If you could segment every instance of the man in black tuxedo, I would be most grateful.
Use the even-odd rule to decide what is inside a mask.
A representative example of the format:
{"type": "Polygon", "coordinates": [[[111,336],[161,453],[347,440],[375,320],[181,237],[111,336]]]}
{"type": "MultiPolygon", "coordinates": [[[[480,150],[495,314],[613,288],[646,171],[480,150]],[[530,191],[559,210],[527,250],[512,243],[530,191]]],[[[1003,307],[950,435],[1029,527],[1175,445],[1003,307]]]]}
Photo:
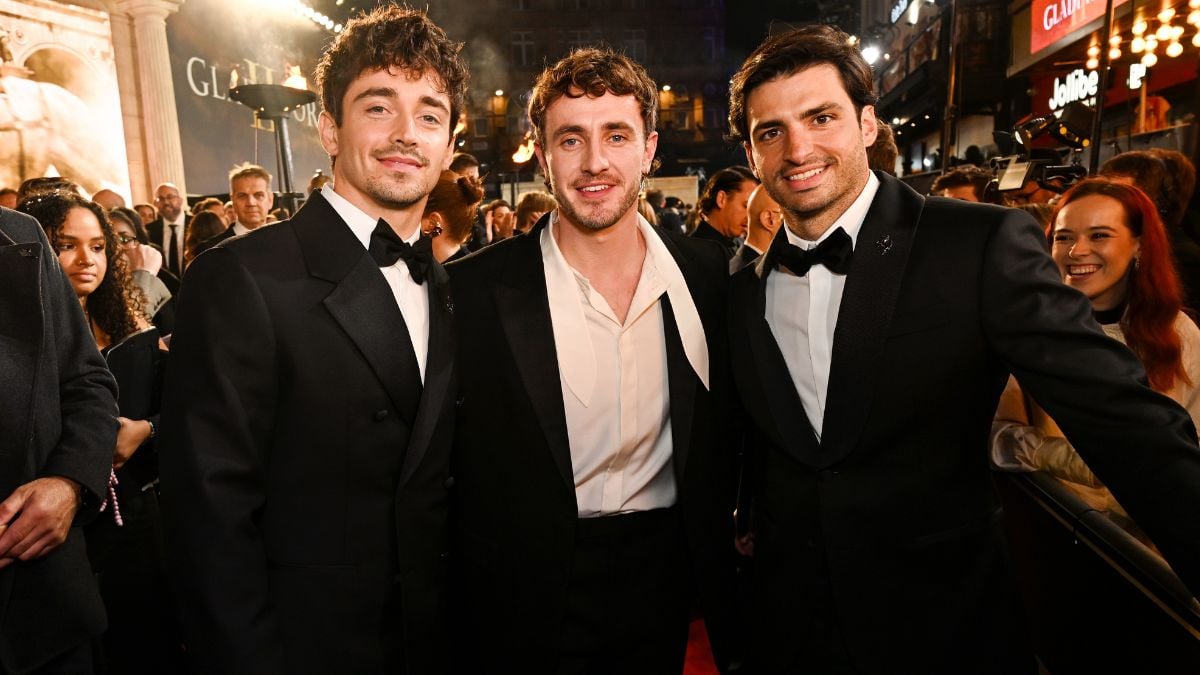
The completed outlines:
{"type": "Polygon", "coordinates": [[[91,641],[105,630],[105,612],[86,554],[82,524],[98,513],[102,498],[106,495],[117,432],[116,384],[100,355],[76,297],[40,225],[32,218],[0,207],[0,322],[4,336],[0,350],[0,511],[0,673],[74,674],[91,671],[91,641]]]}
{"type": "Polygon", "coordinates": [[[184,199],[177,187],[170,183],[163,183],[156,187],[154,201],[159,213],[158,218],[145,225],[151,243],[162,248],[164,259],[164,267],[178,278],[182,277],[184,245],[192,214],[186,212],[184,199]]]}
{"type": "Polygon", "coordinates": [[[731,408],[724,326],[727,262],[719,247],[651,227],[636,212],[639,185],[651,167],[656,147],[656,86],[639,64],[606,49],[578,50],[540,75],[529,106],[537,156],[559,205],[527,234],[492,246],[450,267],[460,333],[459,365],[472,376],[461,380],[453,467],[456,558],[461,673],[681,673],[691,608],[703,610],[719,662],[728,666],[733,563],[734,460],[727,426],[731,408]],[[494,347],[485,353],[469,340],[486,335],[494,347]]]}
{"type": "Polygon", "coordinates": [[[751,418],[756,587],[752,660],[760,673],[1036,673],[1003,543],[999,503],[990,483],[987,442],[997,400],[1010,371],[1059,424],[1076,448],[1161,548],[1186,583],[1200,590],[1200,454],[1187,412],[1146,387],[1138,359],[1098,329],[1086,297],[1062,284],[1036,224],[1023,212],[938,198],[923,198],[892,177],[868,171],[866,149],[876,137],[871,69],[839,30],[819,25],[772,36],[751,55],[732,81],[730,121],[760,179],[784,211],[786,222],[763,257],[731,278],[731,348],[738,391],[751,418]]]}
{"type": "Polygon", "coordinates": [[[450,662],[443,594],[447,547],[447,497],[454,386],[452,311],[445,271],[432,261],[430,244],[419,228],[425,200],[452,153],[452,130],[464,105],[467,72],[456,44],[422,13],[387,5],[350,22],[325,53],[316,71],[324,109],[318,124],[323,146],[334,160],[334,184],[314,193],[293,219],[226,242],[197,258],[183,283],[162,416],[162,485],[169,554],[183,609],[188,651],[201,673],[440,673],[450,662]]]}
{"type": "Polygon", "coordinates": [[[263,167],[251,164],[236,166],[230,173],[230,194],[236,218],[225,230],[213,237],[202,242],[197,246],[196,255],[205,251],[228,239],[250,232],[264,225],[272,207],[274,194],[271,189],[272,176],[263,167]]]}

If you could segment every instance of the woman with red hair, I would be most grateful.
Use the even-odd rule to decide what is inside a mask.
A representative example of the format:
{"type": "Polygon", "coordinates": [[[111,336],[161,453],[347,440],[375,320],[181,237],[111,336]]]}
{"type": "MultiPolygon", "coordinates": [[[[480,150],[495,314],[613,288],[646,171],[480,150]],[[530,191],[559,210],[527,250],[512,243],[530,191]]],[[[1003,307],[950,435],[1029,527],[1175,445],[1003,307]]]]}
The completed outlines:
{"type": "MultiPolygon", "coordinates": [[[[1079,183],[1063,196],[1046,232],[1053,258],[1067,284],[1085,293],[1092,302],[1095,318],[1108,335],[1126,344],[1143,362],[1151,387],[1183,405],[1200,428],[1200,329],[1182,310],[1181,293],[1165,228],[1152,201],[1139,188],[1096,177],[1079,183]]],[[[1014,470],[1045,470],[1055,475],[1096,508],[1124,513],[1070,446],[1057,426],[1034,402],[1023,396],[1016,382],[1011,380],[1002,398],[993,429],[993,458],[998,468],[1014,470]]]]}

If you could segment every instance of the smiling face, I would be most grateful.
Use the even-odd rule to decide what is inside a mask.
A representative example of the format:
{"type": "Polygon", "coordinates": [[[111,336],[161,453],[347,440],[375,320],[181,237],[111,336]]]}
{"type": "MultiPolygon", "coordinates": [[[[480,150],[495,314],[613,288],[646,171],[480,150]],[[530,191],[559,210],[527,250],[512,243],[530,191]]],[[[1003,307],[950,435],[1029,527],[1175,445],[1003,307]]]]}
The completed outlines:
{"type": "Polygon", "coordinates": [[[72,287],[78,298],[85,298],[97,289],[104,278],[107,268],[104,233],[96,216],[86,208],[77,207],[70,210],[57,234],[57,253],[59,262],[66,274],[72,287]]]}
{"type": "Polygon", "coordinates": [[[160,214],[165,222],[173,222],[177,219],[181,212],[183,204],[183,200],[177,188],[172,185],[164,184],[156,188],[154,202],[160,214]]]}
{"type": "Polygon", "coordinates": [[[749,139],[745,147],[750,164],[771,195],[789,215],[789,225],[803,228],[803,235],[810,238],[821,235],[853,203],[866,184],[869,173],[866,150],[875,140],[877,129],[873,106],[866,106],[857,114],[835,66],[821,63],[759,85],[748,96],[746,106],[749,139]]]}
{"type": "Polygon", "coordinates": [[[1126,213],[1121,203],[1115,199],[1101,195],[1090,195],[1069,202],[1058,212],[1053,229],[1052,255],[1061,272],[1064,282],[1086,294],[1096,310],[1108,310],[1119,306],[1127,296],[1130,267],[1140,252],[1140,243],[1128,226],[1126,213]]]}
{"type": "Polygon", "coordinates": [[[328,112],[322,112],[319,123],[322,145],[334,160],[334,190],[368,214],[380,217],[415,212],[418,223],[426,198],[451,160],[451,136],[450,99],[439,88],[433,76],[427,72],[415,77],[410,71],[390,70],[366,71],[349,84],[343,99],[342,121],[340,127],[328,112]]]}
{"type": "Polygon", "coordinates": [[[592,231],[604,230],[622,221],[636,223],[636,208],[642,176],[649,171],[657,144],[657,132],[646,135],[640,108],[634,95],[618,96],[606,92],[603,96],[559,97],[547,107],[544,120],[543,144],[535,147],[538,159],[549,181],[563,219],[581,229],[592,231]]]}

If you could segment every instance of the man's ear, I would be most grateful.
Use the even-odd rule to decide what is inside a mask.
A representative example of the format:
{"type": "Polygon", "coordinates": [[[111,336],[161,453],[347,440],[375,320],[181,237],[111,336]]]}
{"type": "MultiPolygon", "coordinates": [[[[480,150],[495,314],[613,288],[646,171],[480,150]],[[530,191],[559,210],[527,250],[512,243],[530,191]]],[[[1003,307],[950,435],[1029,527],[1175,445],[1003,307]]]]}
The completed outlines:
{"type": "Polygon", "coordinates": [[[337,157],[339,144],[338,141],[338,127],[332,116],[326,111],[322,111],[319,116],[318,121],[318,128],[321,145],[327,154],[331,157],[337,157]]]}
{"type": "Polygon", "coordinates": [[[863,137],[864,147],[869,147],[874,144],[878,134],[878,124],[874,106],[870,105],[863,107],[860,117],[860,127],[863,137]]]}
{"type": "Polygon", "coordinates": [[[746,156],[748,165],[756,177],[762,182],[762,176],[759,175],[753,154],[751,145],[748,141],[743,143],[743,149],[746,156]]]}
{"type": "Polygon", "coordinates": [[[728,194],[723,191],[718,191],[716,195],[716,207],[719,209],[723,208],[728,200],[728,194]]]}

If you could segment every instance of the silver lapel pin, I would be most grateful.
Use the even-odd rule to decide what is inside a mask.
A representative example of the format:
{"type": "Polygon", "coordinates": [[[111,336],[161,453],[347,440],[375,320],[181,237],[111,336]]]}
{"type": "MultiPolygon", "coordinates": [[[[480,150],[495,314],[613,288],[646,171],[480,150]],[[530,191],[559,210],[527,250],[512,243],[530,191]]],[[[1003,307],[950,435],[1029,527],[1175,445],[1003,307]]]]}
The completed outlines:
{"type": "Polygon", "coordinates": [[[876,241],[875,244],[881,255],[885,255],[891,251],[893,244],[890,235],[885,234],[876,241]]]}

